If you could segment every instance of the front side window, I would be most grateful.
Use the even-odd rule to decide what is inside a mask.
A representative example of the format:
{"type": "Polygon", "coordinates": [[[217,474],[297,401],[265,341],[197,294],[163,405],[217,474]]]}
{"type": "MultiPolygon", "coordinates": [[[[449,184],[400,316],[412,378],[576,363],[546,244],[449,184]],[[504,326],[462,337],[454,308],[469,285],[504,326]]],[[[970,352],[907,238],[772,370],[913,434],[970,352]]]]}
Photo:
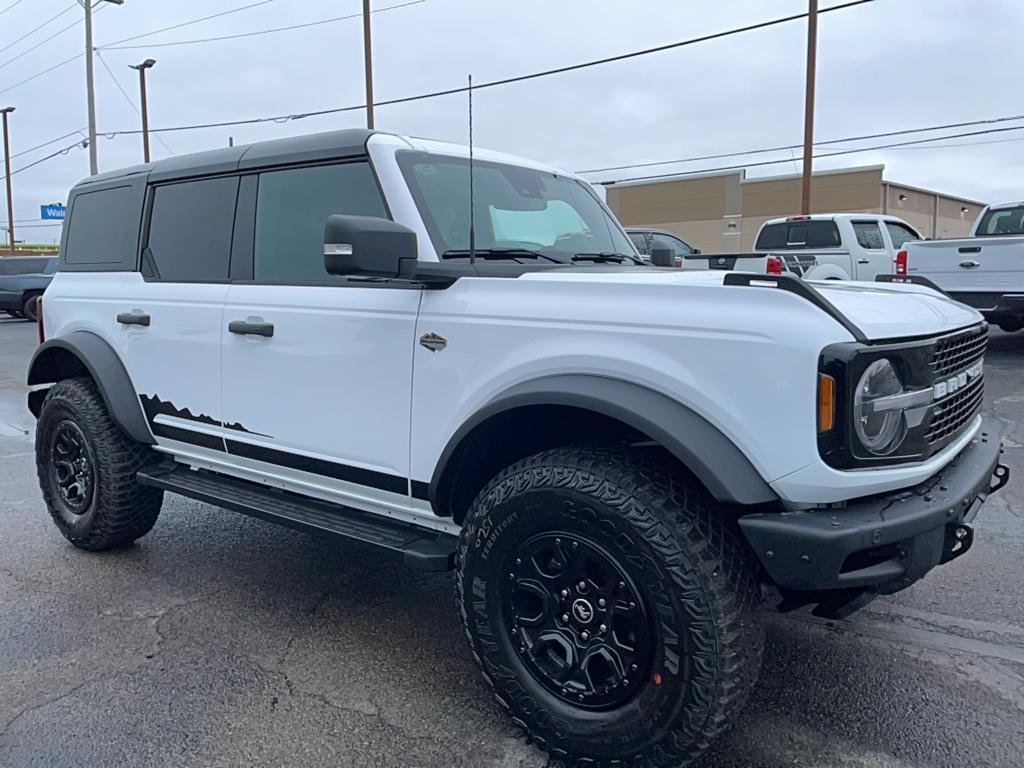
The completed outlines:
{"type": "Polygon", "coordinates": [[[154,191],[146,260],[154,271],[153,278],[166,281],[213,282],[227,280],[235,209],[239,181],[237,177],[222,177],[159,186],[154,191]]]}
{"type": "Polygon", "coordinates": [[[387,217],[388,213],[368,162],[306,167],[264,172],[259,176],[254,249],[254,277],[257,281],[292,283],[341,283],[344,278],[327,274],[324,266],[323,247],[324,226],[328,217],[335,214],[387,217]]]}
{"type": "MultiPolygon", "coordinates": [[[[536,252],[554,260],[570,262],[575,255],[605,253],[633,255],[633,245],[589,188],[575,179],[529,168],[485,161],[474,162],[474,215],[475,245],[478,250],[522,249],[536,252]]],[[[469,168],[467,159],[413,152],[400,152],[398,161],[438,254],[450,251],[465,251],[469,246],[469,168]]]]}
{"type": "Polygon", "coordinates": [[[678,257],[685,257],[693,253],[693,248],[679,238],[668,236],[662,236],[669,244],[672,247],[674,255],[678,257]]]}
{"type": "Polygon", "coordinates": [[[641,232],[632,232],[627,233],[637,250],[642,255],[649,255],[650,251],[646,234],[641,232]]]}
{"type": "Polygon", "coordinates": [[[874,250],[879,250],[884,249],[884,244],[882,238],[881,231],[877,223],[868,221],[863,222],[852,222],[858,245],[865,249],[874,250]]]}
{"type": "Polygon", "coordinates": [[[1024,205],[1010,208],[992,209],[986,211],[977,228],[976,236],[1024,235],[1024,205]]]}
{"type": "Polygon", "coordinates": [[[906,242],[920,240],[921,236],[917,232],[902,224],[894,222],[886,222],[886,227],[892,241],[894,249],[900,250],[906,242]]]}

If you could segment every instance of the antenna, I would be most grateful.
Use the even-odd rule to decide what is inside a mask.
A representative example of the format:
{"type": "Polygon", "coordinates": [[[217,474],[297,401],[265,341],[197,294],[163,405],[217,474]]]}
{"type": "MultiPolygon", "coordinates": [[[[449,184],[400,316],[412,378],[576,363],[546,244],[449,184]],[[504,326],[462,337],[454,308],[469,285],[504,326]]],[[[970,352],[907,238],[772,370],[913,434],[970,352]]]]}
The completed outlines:
{"type": "Polygon", "coordinates": [[[472,75],[468,74],[468,106],[469,128],[469,244],[470,265],[475,265],[475,233],[474,210],[474,165],[473,142],[472,83],[472,75]]]}

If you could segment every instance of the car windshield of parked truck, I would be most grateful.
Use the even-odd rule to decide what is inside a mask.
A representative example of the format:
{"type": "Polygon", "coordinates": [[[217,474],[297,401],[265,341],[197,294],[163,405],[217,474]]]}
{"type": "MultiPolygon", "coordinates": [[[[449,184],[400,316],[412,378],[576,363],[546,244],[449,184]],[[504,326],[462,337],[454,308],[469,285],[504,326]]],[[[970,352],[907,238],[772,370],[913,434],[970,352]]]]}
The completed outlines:
{"type": "MultiPolygon", "coordinates": [[[[485,161],[475,161],[473,174],[475,247],[480,251],[518,249],[569,263],[576,255],[615,254],[635,258],[636,249],[591,190],[578,180],[529,168],[485,161]]],[[[414,152],[399,152],[398,161],[438,254],[466,251],[469,247],[469,167],[467,159],[414,152]]]]}
{"type": "Polygon", "coordinates": [[[1010,208],[991,209],[986,211],[978,225],[976,232],[976,236],[1024,235],[1024,205],[1010,208]]]}
{"type": "Polygon", "coordinates": [[[781,222],[765,225],[759,234],[754,249],[760,251],[797,249],[828,248],[838,247],[841,242],[837,224],[831,220],[801,220],[781,222]]]}

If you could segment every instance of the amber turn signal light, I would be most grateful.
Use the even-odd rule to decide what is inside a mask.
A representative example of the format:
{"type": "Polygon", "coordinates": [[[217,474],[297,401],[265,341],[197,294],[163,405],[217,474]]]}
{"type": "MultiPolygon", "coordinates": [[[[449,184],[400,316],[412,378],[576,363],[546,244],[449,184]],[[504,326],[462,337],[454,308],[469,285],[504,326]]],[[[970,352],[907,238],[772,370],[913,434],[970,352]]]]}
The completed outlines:
{"type": "Polygon", "coordinates": [[[835,391],[835,382],[833,378],[825,374],[819,374],[818,397],[818,429],[819,433],[827,432],[833,429],[835,417],[834,401],[835,391]]]}

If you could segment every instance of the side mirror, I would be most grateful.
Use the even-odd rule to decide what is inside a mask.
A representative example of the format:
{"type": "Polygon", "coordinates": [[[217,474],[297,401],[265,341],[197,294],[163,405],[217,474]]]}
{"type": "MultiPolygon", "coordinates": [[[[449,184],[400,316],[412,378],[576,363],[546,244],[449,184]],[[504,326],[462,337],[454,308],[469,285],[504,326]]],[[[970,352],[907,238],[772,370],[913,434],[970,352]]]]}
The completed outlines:
{"type": "Polygon", "coordinates": [[[698,255],[702,254],[702,253],[701,249],[697,248],[693,248],[692,250],[692,254],[694,255],[698,255]]]}
{"type": "Polygon", "coordinates": [[[674,253],[670,245],[662,240],[655,239],[652,243],[651,248],[651,262],[654,266],[663,267],[675,267],[676,263],[674,253]]]}
{"type": "Polygon", "coordinates": [[[407,261],[415,262],[417,258],[417,238],[413,231],[390,220],[376,217],[349,215],[333,215],[327,218],[324,231],[324,268],[331,275],[391,278],[398,277],[407,261]]]}

